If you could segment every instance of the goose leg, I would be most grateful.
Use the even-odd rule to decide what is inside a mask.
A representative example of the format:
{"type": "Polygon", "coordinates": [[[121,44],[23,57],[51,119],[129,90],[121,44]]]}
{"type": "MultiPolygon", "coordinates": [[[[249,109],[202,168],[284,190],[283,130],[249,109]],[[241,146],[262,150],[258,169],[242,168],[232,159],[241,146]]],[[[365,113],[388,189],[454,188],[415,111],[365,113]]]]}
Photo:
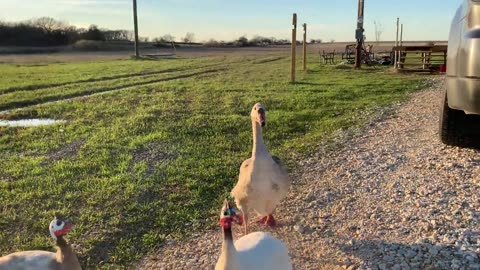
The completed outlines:
{"type": "Polygon", "coordinates": [[[276,222],[272,214],[270,214],[268,215],[263,217],[258,221],[259,225],[263,226],[264,227],[272,227],[276,226],[276,222]]]}
{"type": "Polygon", "coordinates": [[[247,235],[248,233],[248,217],[245,211],[244,210],[242,214],[243,214],[244,230],[244,235],[247,235]]]}
{"type": "Polygon", "coordinates": [[[270,201],[268,201],[266,207],[267,211],[271,211],[269,215],[262,217],[259,221],[260,225],[264,227],[272,227],[276,226],[276,222],[273,216],[275,209],[272,205],[270,201]]]}
{"type": "Polygon", "coordinates": [[[271,214],[266,217],[265,226],[274,227],[276,226],[276,222],[272,214],[271,214]]]}
{"type": "Polygon", "coordinates": [[[259,225],[264,226],[266,223],[266,219],[267,221],[268,216],[263,216],[262,218],[258,220],[259,225]]]}

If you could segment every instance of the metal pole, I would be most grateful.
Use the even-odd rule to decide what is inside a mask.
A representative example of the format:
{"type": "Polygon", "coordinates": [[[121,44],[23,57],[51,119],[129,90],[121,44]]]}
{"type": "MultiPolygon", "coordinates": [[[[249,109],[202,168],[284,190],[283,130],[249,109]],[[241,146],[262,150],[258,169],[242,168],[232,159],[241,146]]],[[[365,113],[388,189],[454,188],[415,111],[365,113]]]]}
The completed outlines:
{"type": "MultiPolygon", "coordinates": [[[[397,16],[397,25],[396,38],[395,47],[399,46],[399,19],[397,16]]],[[[397,69],[398,53],[397,54],[398,50],[396,48],[394,51],[395,56],[394,54],[394,68],[397,69]]]]}
{"type": "Polygon", "coordinates": [[[139,57],[139,45],[138,34],[138,30],[137,11],[137,4],[136,0],[133,0],[133,10],[134,28],[134,36],[135,40],[134,42],[135,52],[135,56],[138,57],[139,57]]]}
{"type": "Polygon", "coordinates": [[[303,25],[303,32],[304,30],[303,37],[303,70],[306,71],[307,69],[307,54],[306,56],[307,48],[307,25],[305,22],[303,25]]]}
{"type": "Polygon", "coordinates": [[[291,82],[295,82],[296,61],[296,39],[297,19],[297,15],[295,12],[293,15],[292,25],[293,23],[292,36],[291,55],[291,82]]]}
{"type": "Polygon", "coordinates": [[[361,54],[363,46],[363,39],[364,27],[363,29],[364,21],[364,0],[359,0],[358,9],[357,29],[356,30],[356,41],[357,39],[356,47],[355,68],[357,69],[361,68],[361,54]]]}

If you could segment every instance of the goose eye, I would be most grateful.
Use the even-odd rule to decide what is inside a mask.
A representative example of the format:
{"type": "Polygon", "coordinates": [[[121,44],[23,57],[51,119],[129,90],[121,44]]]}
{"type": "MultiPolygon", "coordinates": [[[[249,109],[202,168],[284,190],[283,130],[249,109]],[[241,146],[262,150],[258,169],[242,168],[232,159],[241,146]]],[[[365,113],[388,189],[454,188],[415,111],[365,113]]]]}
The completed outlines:
{"type": "Polygon", "coordinates": [[[257,110],[256,106],[254,109],[257,110]]]}

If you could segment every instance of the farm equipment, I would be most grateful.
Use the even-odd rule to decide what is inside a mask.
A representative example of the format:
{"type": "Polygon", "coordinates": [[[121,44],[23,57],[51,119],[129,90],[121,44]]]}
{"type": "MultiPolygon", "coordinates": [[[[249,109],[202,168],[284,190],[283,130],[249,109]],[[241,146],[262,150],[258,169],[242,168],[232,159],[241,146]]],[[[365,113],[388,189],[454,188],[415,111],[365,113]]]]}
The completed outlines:
{"type": "MultiPolygon", "coordinates": [[[[371,65],[375,63],[375,59],[374,58],[375,56],[372,49],[373,49],[373,45],[369,45],[365,48],[364,44],[361,49],[361,59],[362,63],[364,63],[368,65],[371,65]]],[[[350,65],[351,64],[355,63],[356,44],[349,44],[345,46],[345,51],[346,52],[342,53],[342,59],[347,61],[350,65]]]]}

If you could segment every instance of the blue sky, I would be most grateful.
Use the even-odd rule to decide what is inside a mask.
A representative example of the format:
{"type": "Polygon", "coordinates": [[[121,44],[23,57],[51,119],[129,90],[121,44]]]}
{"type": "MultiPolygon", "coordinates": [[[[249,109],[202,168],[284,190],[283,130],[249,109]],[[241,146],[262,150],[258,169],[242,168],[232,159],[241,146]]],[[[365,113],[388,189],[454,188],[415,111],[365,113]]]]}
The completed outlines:
{"type": "MultiPolygon", "coordinates": [[[[309,25],[309,38],[342,41],[354,40],[358,0],[138,0],[139,30],[141,36],[155,37],[170,33],[178,39],[184,36],[186,32],[193,32],[197,41],[213,38],[220,40],[230,40],[245,35],[250,38],[256,35],[281,38],[288,38],[290,34],[291,14],[297,12],[300,26],[304,22],[309,25]]],[[[374,21],[381,23],[384,29],[382,40],[395,40],[395,17],[400,17],[405,29],[404,40],[444,40],[448,38],[449,25],[460,0],[365,0],[365,25],[367,40],[374,40],[374,21]]],[[[34,17],[47,16],[67,21],[74,25],[85,27],[92,24],[111,29],[132,29],[132,0],[0,0],[0,20],[9,21],[25,20],[34,17]]]]}

